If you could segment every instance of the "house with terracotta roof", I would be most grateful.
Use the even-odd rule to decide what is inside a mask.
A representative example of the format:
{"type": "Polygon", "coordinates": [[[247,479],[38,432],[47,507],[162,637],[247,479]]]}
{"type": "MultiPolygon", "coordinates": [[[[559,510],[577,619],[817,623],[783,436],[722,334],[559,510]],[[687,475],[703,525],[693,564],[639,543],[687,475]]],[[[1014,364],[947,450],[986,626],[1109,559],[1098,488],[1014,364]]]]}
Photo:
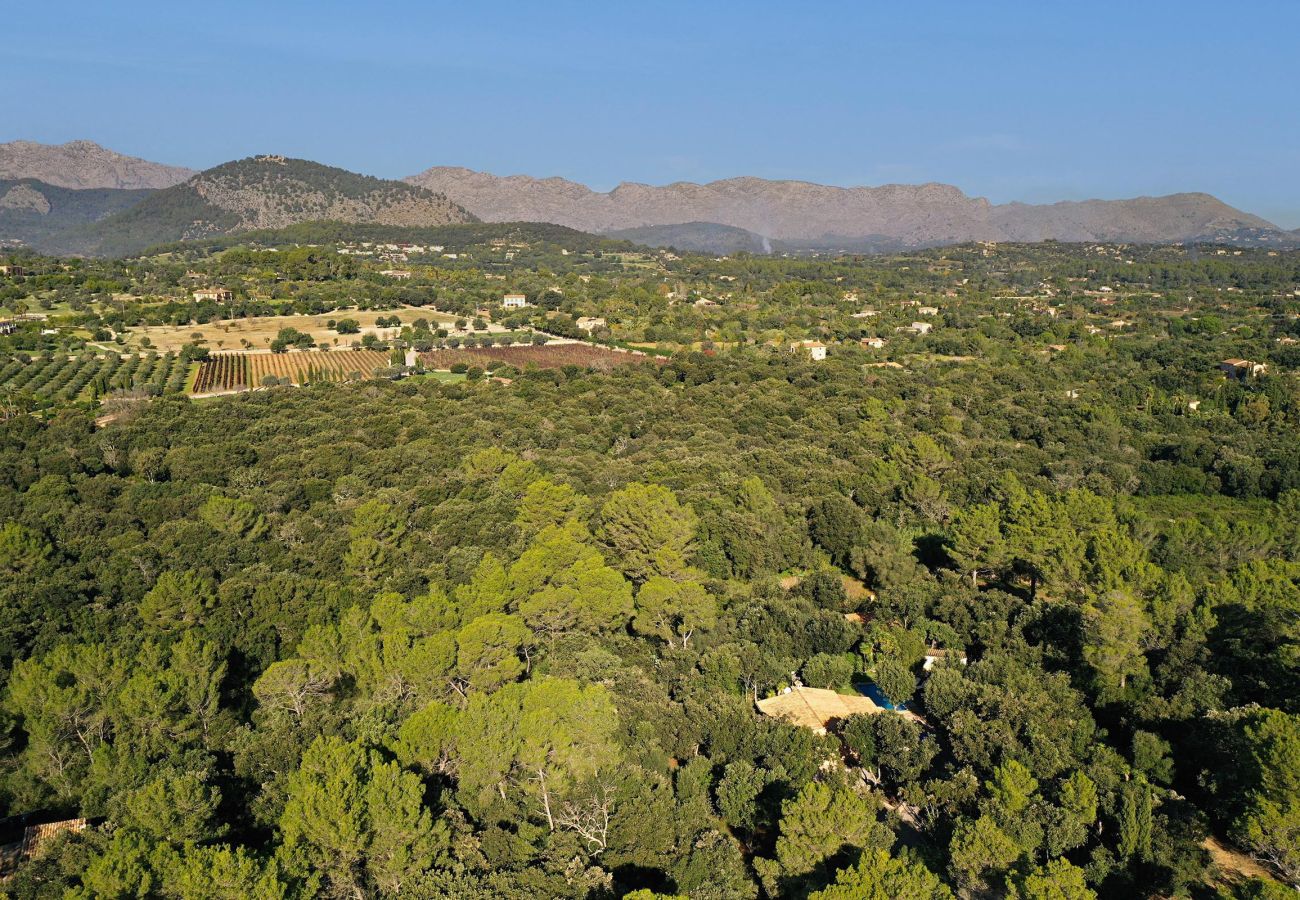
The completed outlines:
{"type": "Polygon", "coordinates": [[[827,355],[827,346],[819,341],[807,340],[790,343],[789,347],[790,353],[804,353],[810,358],[815,361],[820,361],[825,359],[827,355]]]}
{"type": "Polygon", "coordinates": [[[1230,358],[1221,362],[1220,368],[1227,377],[1237,380],[1244,380],[1250,377],[1261,375],[1267,371],[1266,364],[1238,358],[1230,358]]]}

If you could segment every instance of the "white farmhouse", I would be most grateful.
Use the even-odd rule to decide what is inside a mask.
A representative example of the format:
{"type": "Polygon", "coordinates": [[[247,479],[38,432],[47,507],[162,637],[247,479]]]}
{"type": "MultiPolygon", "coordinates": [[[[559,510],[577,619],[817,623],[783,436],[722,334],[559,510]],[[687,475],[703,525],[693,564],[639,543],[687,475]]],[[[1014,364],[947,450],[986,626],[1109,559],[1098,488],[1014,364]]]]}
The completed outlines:
{"type": "Polygon", "coordinates": [[[827,346],[819,341],[805,340],[792,343],[789,348],[791,353],[798,353],[803,352],[807,354],[809,358],[815,361],[820,361],[825,359],[827,354],[827,346]]]}

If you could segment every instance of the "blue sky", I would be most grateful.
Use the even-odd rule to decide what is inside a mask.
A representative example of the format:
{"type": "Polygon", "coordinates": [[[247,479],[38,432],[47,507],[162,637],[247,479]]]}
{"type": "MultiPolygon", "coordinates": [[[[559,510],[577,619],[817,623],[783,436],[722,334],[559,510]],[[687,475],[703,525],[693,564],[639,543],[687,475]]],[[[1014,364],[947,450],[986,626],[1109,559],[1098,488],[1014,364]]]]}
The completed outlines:
{"type": "Polygon", "coordinates": [[[998,202],[1121,197],[1200,189],[1291,228],[1300,226],[1300,0],[1065,2],[661,2],[377,2],[101,2],[10,3],[0,23],[0,138],[60,142],[84,137],[129,154],[198,168],[257,153],[282,153],[394,178],[434,165],[460,165],[501,174],[561,175],[605,190],[622,180],[658,183],[751,175],[844,184],[943,181],[998,202]]]}

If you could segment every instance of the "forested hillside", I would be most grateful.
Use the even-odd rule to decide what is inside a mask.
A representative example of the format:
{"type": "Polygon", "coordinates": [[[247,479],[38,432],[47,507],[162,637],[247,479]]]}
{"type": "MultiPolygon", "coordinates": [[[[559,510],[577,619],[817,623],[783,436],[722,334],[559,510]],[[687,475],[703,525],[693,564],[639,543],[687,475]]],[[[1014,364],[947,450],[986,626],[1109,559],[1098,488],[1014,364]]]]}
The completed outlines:
{"type": "Polygon", "coordinates": [[[57,252],[113,256],[132,255],[156,244],[262,229],[273,229],[310,221],[328,220],[354,223],[428,227],[476,220],[442,195],[398,181],[388,181],[310,162],[277,156],[259,156],[222,164],[197,174],[183,182],[153,193],[139,203],[103,220],[53,234],[34,245],[57,252]]]}
{"type": "MultiPolygon", "coordinates": [[[[1287,898],[1300,878],[1300,377],[1300,254],[981,245],[875,260],[687,257],[480,227],[455,257],[407,247],[409,277],[394,286],[365,242],[278,252],[208,245],[180,258],[69,265],[33,257],[2,298],[49,312],[52,336],[27,325],[1,340],[9,386],[38,340],[68,349],[132,337],[146,323],[243,322],[296,309],[435,310],[558,335],[585,315],[595,341],[673,354],[665,363],[541,369],[509,355],[455,384],[396,367],[391,379],[264,389],[209,401],[120,390],[29,406],[6,386],[0,426],[1,801],[11,814],[90,821],[17,866],[4,888],[19,897],[803,898],[1287,898]],[[818,730],[760,712],[758,701],[823,695],[879,703],[818,730]],[[229,284],[227,304],[190,302],[185,284],[229,284]],[[505,290],[525,291],[530,307],[500,310],[505,290]]],[[[400,323],[385,348],[448,349],[448,328],[400,323]]]]}
{"type": "Polygon", "coordinates": [[[60,232],[88,224],[129,209],[151,194],[149,190],[105,189],[72,189],[53,186],[33,179],[15,180],[0,180],[0,238],[11,241],[19,241],[31,245],[41,245],[60,232]]]}

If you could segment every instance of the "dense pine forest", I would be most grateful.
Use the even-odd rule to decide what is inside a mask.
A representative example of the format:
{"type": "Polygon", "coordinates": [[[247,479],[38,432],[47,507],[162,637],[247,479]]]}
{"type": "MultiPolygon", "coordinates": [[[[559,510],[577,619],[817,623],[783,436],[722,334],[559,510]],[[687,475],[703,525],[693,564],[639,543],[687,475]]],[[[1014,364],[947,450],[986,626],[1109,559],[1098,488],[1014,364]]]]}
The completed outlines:
{"type": "MultiPolygon", "coordinates": [[[[1083,245],[966,246],[885,257],[711,257],[645,250],[552,227],[472,226],[424,235],[348,242],[321,226],[245,243],[178,245],[141,259],[96,262],[13,255],[22,273],[0,277],[0,301],[16,324],[0,341],[0,801],[15,841],[28,825],[85,819],[16,859],[1,887],[13,897],[214,898],[366,897],[756,900],[1162,897],[1281,900],[1300,880],[1300,252],[1083,245]],[[417,363],[349,383],[303,383],[193,400],[178,374],[171,390],[93,375],[150,359],[142,327],[220,328],[266,316],[338,313],[361,323],[414,307],[426,318],[376,330],[365,347],[424,353],[491,342],[492,326],[646,352],[624,364],[463,366],[453,382],[417,363]],[[875,707],[810,723],[765,712],[767,700],[830,695],[875,707]],[[30,368],[59,358],[98,366],[77,389],[28,390],[30,368]],[[194,287],[226,287],[230,301],[195,300],[194,287]],[[527,308],[501,309],[507,291],[526,293],[527,308]]],[[[193,372],[220,349],[204,335],[174,355],[169,372],[193,372]]]]}

